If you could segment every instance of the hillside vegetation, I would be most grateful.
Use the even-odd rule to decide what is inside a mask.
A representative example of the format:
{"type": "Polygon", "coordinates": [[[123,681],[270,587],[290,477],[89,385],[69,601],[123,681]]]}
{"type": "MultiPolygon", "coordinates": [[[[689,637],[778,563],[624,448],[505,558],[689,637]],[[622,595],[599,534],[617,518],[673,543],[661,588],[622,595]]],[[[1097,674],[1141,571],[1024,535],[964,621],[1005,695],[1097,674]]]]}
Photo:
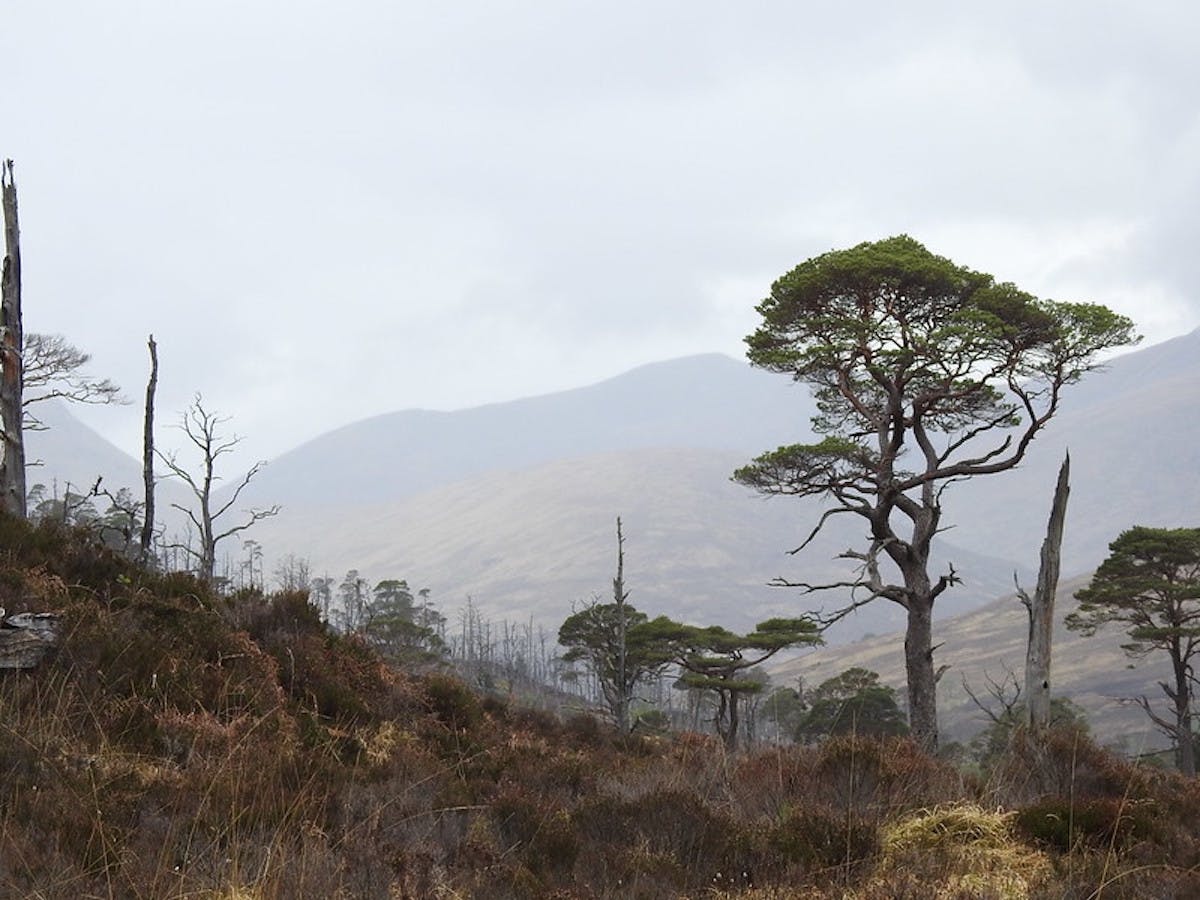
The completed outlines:
{"type": "Polygon", "coordinates": [[[108,552],[85,533],[0,518],[0,604],[10,611],[58,611],[63,615],[60,647],[37,668],[0,676],[0,897],[60,898],[753,897],[1186,897],[1200,894],[1200,786],[1171,773],[1129,764],[1097,748],[1081,732],[1059,731],[1037,755],[1021,739],[985,770],[965,770],[923,754],[909,741],[839,737],[814,747],[771,748],[730,756],[711,738],[689,734],[621,739],[595,719],[519,708],[501,698],[477,695],[446,671],[395,672],[359,641],[330,632],[302,593],[216,597],[189,576],[148,573],[108,552]]]}

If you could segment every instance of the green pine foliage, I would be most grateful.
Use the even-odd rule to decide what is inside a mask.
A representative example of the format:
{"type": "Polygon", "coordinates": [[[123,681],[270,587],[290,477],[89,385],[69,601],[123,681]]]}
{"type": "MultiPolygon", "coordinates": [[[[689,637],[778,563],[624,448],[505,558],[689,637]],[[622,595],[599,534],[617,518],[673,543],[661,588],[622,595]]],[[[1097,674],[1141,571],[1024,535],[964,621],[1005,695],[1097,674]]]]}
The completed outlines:
{"type": "Polygon", "coordinates": [[[855,666],[823,682],[805,698],[806,708],[796,721],[795,736],[800,742],[811,743],[832,735],[851,734],[882,736],[906,735],[909,730],[904,712],[899,706],[895,689],[880,683],[878,674],[855,666]]]}

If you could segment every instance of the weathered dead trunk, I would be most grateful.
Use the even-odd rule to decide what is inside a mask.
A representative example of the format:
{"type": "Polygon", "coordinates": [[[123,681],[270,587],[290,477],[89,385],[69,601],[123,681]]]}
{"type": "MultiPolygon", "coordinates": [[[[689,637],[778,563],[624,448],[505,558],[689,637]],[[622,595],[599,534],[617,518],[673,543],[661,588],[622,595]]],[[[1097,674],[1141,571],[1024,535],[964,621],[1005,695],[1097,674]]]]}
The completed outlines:
{"type": "Polygon", "coordinates": [[[1060,570],[1061,550],[1069,488],[1069,453],[1060,468],[1045,539],[1041,548],[1039,570],[1035,592],[1031,599],[1024,590],[1019,590],[1019,595],[1029,614],[1029,627],[1025,673],[1025,690],[1028,726],[1035,733],[1042,733],[1049,727],[1051,712],[1051,670],[1055,599],[1060,570]]]}
{"type": "Polygon", "coordinates": [[[3,453],[0,462],[0,507],[9,513],[25,519],[26,513],[25,455],[22,430],[23,408],[23,370],[22,359],[23,337],[21,303],[21,269],[17,199],[12,160],[5,160],[0,170],[0,191],[4,218],[5,254],[0,282],[0,404],[0,426],[3,430],[3,453]]]}
{"type": "Polygon", "coordinates": [[[144,481],[144,514],[140,542],[141,556],[143,561],[148,561],[151,557],[155,517],[155,486],[153,461],[154,457],[154,406],[158,372],[157,347],[152,333],[148,339],[151,368],[146,392],[144,422],[143,473],[144,481]]]}

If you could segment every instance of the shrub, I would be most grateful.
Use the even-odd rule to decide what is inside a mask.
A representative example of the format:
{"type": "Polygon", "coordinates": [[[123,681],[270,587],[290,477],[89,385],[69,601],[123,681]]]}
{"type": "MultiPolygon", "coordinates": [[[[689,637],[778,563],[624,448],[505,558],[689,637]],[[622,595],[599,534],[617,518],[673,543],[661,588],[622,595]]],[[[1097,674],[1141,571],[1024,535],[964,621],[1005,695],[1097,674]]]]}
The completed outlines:
{"type": "Polygon", "coordinates": [[[1161,839],[1162,831],[1158,824],[1159,815],[1151,801],[1130,802],[1117,798],[1100,798],[1076,800],[1061,798],[1048,798],[1017,811],[1015,821],[1018,831],[1029,840],[1061,852],[1071,852],[1081,844],[1101,849],[1110,847],[1123,848],[1136,841],[1161,839]]]}
{"type": "Polygon", "coordinates": [[[449,675],[435,674],[424,677],[420,682],[424,692],[426,709],[440,722],[453,731],[466,731],[476,727],[481,723],[483,716],[482,708],[478,697],[459,679],[449,675]]]}
{"type": "Polygon", "coordinates": [[[848,815],[844,812],[816,806],[802,806],[788,811],[770,831],[769,842],[771,850],[786,862],[797,864],[805,871],[811,872],[853,867],[877,853],[879,839],[876,827],[858,816],[848,815]]]}

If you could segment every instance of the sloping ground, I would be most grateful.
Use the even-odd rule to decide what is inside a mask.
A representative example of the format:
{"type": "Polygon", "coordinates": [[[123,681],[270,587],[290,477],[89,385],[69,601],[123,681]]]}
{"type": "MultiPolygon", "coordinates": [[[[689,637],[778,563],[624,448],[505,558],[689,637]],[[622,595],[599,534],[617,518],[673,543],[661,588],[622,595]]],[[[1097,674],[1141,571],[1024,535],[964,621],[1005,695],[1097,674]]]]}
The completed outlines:
{"type": "Polygon", "coordinates": [[[978,896],[1106,896],[1111,900],[1198,895],[1200,786],[1176,775],[1130,765],[1069,734],[1053,734],[1034,767],[1023,747],[1000,761],[984,786],[902,740],[831,739],[821,746],[771,749],[728,756],[717,741],[697,735],[621,740],[587,716],[567,720],[472,692],[452,676],[391,671],[365,643],[330,633],[301,595],[215,597],[189,577],[144,572],[101,549],[89,536],[0,519],[0,603],[12,610],[62,613],[61,645],[38,669],[0,676],[0,896],[64,900],[110,896],[163,900],[277,900],[457,897],[487,900],[642,898],[841,898],[845,900],[978,896]]]}
{"type": "MultiPolygon", "coordinates": [[[[1167,674],[1162,660],[1151,656],[1135,666],[1119,647],[1124,639],[1119,629],[1104,630],[1091,639],[1066,630],[1061,620],[1076,607],[1073,594],[1088,583],[1089,577],[1061,582],[1057,597],[1052,676],[1053,694],[1070,699],[1086,710],[1094,735],[1103,743],[1120,744],[1126,752],[1136,753],[1163,747],[1166,739],[1154,729],[1143,711],[1127,699],[1144,695],[1157,703],[1162,694],[1156,682],[1167,674]]],[[[988,678],[1000,683],[1012,672],[1022,684],[1028,623],[1024,608],[1013,595],[993,601],[975,611],[943,621],[935,626],[935,663],[949,665],[938,686],[940,729],[946,740],[966,740],[988,723],[987,716],[969,699],[963,680],[981,700],[988,700],[988,678]]],[[[902,632],[894,632],[844,646],[824,648],[773,667],[771,674],[776,683],[789,683],[800,677],[810,687],[854,665],[879,672],[883,682],[902,690],[905,684],[902,632]]]]}

